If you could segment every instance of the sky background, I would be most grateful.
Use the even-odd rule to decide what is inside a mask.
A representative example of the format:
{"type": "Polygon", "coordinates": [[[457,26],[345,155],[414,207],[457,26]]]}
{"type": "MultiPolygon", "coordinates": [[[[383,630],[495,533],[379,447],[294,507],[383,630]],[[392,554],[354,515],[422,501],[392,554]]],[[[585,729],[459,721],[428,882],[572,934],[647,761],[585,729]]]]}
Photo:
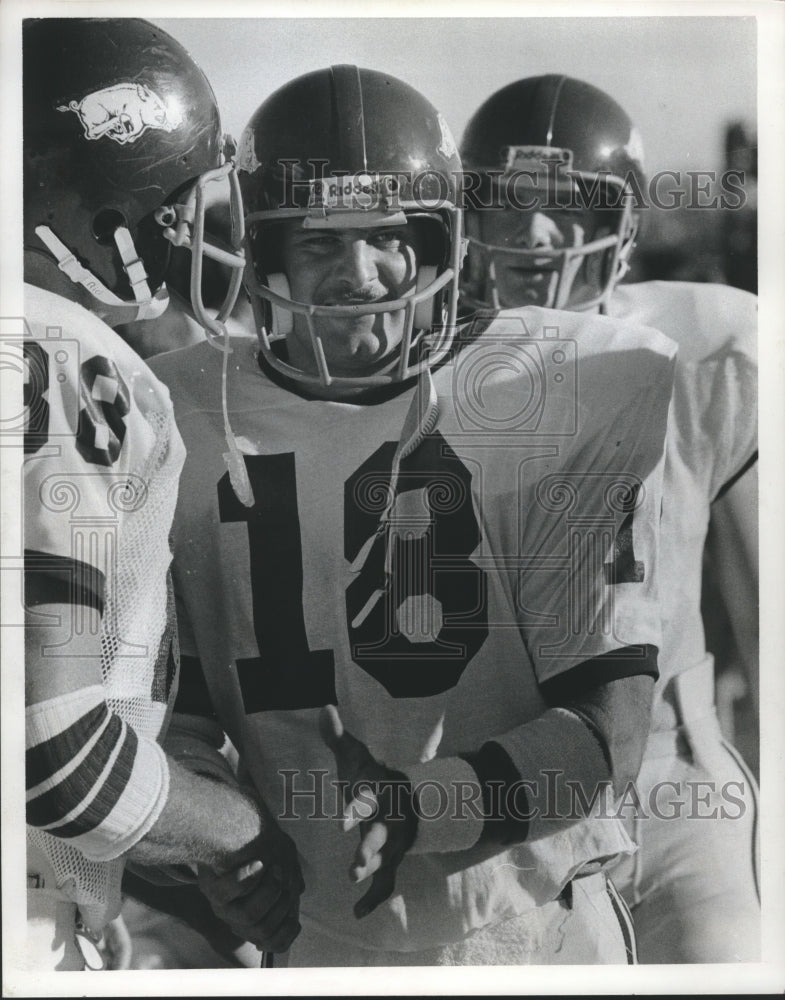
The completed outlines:
{"type": "Polygon", "coordinates": [[[416,87],[443,113],[458,139],[473,111],[494,91],[515,79],[550,72],[563,72],[603,88],[625,108],[642,132],[648,172],[664,169],[720,170],[723,166],[724,126],[731,120],[740,120],[754,129],[756,120],[756,18],[738,16],[576,17],[242,18],[157,18],[143,5],[139,11],[181,41],[205,72],[215,91],[226,130],[237,136],[263,99],[294,76],[335,63],[347,62],[391,73],[416,87]]]}

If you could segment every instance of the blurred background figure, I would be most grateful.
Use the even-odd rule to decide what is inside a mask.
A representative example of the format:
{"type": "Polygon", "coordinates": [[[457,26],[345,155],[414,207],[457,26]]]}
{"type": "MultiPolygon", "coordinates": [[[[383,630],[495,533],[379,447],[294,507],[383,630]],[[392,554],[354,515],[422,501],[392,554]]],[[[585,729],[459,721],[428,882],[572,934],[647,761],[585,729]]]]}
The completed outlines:
{"type": "Polygon", "coordinates": [[[734,122],[727,127],[725,136],[726,170],[739,171],[744,175],[745,205],[736,211],[724,213],[723,220],[722,244],[724,253],[724,271],[727,282],[731,285],[757,293],[757,180],[758,174],[757,143],[754,131],[741,122],[734,122]]]}
{"type": "MultiPolygon", "coordinates": [[[[654,206],[647,210],[639,233],[636,252],[631,263],[629,281],[672,280],[725,283],[757,294],[757,143],[753,125],[735,120],[724,127],[725,153],[723,172],[734,172],[739,179],[730,178],[735,193],[732,200],[726,191],[729,206],[703,207],[695,204],[661,208],[654,206]]],[[[709,206],[713,199],[720,199],[723,193],[718,182],[697,177],[687,183],[706,188],[701,197],[702,205],[709,206]]],[[[667,184],[662,183],[663,200],[670,197],[667,184]]]]}

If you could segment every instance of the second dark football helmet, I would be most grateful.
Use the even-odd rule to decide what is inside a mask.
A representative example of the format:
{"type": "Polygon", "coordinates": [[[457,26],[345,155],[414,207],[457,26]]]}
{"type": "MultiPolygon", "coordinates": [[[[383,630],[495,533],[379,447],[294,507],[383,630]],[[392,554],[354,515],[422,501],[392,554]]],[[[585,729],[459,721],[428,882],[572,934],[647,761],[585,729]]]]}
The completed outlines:
{"type": "Polygon", "coordinates": [[[463,293],[468,304],[510,307],[529,303],[524,293],[517,301],[504,300],[495,274],[501,266],[517,272],[521,289],[547,278],[548,298],[539,304],[559,308],[582,309],[604,308],[613,288],[627,270],[627,261],[634,243],[638,220],[636,196],[645,186],[642,144],[637,130],[624,110],[602,90],[576,79],[556,74],[526,78],[510,84],[490,96],[471,118],[462,139],[461,154],[466,175],[465,189],[469,246],[463,293]],[[502,246],[483,239],[484,215],[504,210],[552,213],[571,211],[587,219],[588,240],[580,245],[556,247],[510,244],[502,246]]]}
{"type": "Polygon", "coordinates": [[[201,273],[204,256],[230,266],[232,276],[217,318],[220,322],[230,313],[242,281],[242,215],[239,188],[221,129],[216,100],[207,79],[182,46],[161,29],[143,19],[49,18],[24,21],[23,60],[24,250],[53,256],[62,271],[90,293],[91,308],[113,325],[160,315],[167,303],[164,278],[172,246],[190,247],[192,303],[197,320],[208,329],[216,327],[201,298],[201,273]],[[224,248],[205,239],[205,210],[214,199],[226,196],[227,187],[233,218],[231,239],[224,248]]]}

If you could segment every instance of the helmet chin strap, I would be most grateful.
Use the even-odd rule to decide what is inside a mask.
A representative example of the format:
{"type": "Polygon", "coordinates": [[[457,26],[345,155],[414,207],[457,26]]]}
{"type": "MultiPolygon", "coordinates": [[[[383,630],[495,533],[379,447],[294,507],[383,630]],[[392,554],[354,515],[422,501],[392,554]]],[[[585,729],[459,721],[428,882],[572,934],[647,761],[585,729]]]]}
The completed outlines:
{"type": "Polygon", "coordinates": [[[165,311],[169,300],[166,286],[162,285],[155,294],[151,293],[143,263],[138,257],[129,230],[123,226],[115,230],[114,239],[134,296],[134,302],[121,299],[80,263],[73,254],[48,226],[37,226],[35,232],[56,260],[59,269],[73,282],[82,286],[98,305],[93,311],[102,318],[111,317],[112,323],[116,325],[137,320],[157,319],[165,311]]]}
{"type": "MultiPolygon", "coordinates": [[[[38,226],[36,233],[55,258],[60,269],[72,281],[84,287],[99,305],[94,311],[103,318],[110,315],[114,324],[158,318],[164,311],[170,299],[164,284],[155,295],[151,295],[144,266],[138,257],[129,231],[123,226],[115,231],[114,238],[136,301],[132,303],[121,299],[81,264],[49,227],[38,226]]],[[[227,402],[227,360],[231,351],[226,326],[218,324],[223,335],[222,400],[225,434],[228,451],[223,456],[229,472],[231,484],[238,498],[247,506],[253,506],[254,498],[243,457],[236,443],[229,421],[227,402]]]]}

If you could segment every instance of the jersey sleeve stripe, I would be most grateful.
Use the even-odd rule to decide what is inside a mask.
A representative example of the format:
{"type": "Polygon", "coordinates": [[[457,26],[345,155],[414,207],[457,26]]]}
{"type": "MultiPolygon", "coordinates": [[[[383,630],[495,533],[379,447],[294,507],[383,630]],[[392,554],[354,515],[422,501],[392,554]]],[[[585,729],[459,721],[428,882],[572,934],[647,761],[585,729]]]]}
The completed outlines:
{"type": "Polygon", "coordinates": [[[542,681],[540,686],[542,693],[549,705],[556,706],[572,702],[594,687],[626,677],[641,675],[651,676],[656,680],[659,676],[657,661],[658,652],[655,646],[649,644],[640,646],[629,646],[618,649],[583,662],[555,677],[542,681]]]}
{"type": "MultiPolygon", "coordinates": [[[[114,715],[109,717],[104,730],[91,752],[72,773],[48,790],[30,799],[27,805],[27,822],[34,826],[45,827],[60,822],[74,810],[75,804],[82,803],[92,794],[123,736],[124,725],[119,717],[114,715]]],[[[104,705],[104,713],[108,715],[108,711],[104,705]]],[[[54,757],[54,763],[58,762],[58,758],[54,757]]]]}
{"type": "Polygon", "coordinates": [[[105,576],[99,569],[75,559],[25,548],[25,603],[28,608],[49,603],[79,604],[94,608],[102,615],[104,607],[105,576]]]}
{"type": "Polygon", "coordinates": [[[526,839],[529,829],[528,815],[529,811],[521,774],[504,748],[494,741],[488,741],[475,753],[461,755],[477,774],[482,793],[484,824],[479,843],[509,844],[522,842],[526,839]],[[502,788],[509,794],[510,789],[514,789],[515,804],[513,809],[506,808],[507,804],[502,801],[508,797],[502,794],[502,788]]]}
{"type": "Polygon", "coordinates": [[[44,741],[26,749],[26,781],[28,790],[35,788],[57,771],[66,766],[80,754],[86,743],[91,742],[106,723],[108,712],[106,704],[96,706],[77,719],[67,728],[44,741]],[[57,767],[51,766],[54,760],[57,767]]]}
{"type": "MultiPolygon", "coordinates": [[[[49,760],[48,766],[58,768],[53,771],[48,770],[46,761],[41,773],[45,775],[42,780],[34,784],[31,779],[27,785],[26,793],[28,802],[47,792],[73,773],[94,751],[111,721],[111,717],[107,711],[104,716],[101,728],[97,730],[90,737],[86,736],[84,746],[78,749],[70,759],[65,761],[58,769],[59,760],[55,757],[49,760]]],[[[28,773],[28,779],[34,777],[28,773]]]]}
{"type": "Polygon", "coordinates": [[[112,812],[127,786],[131,775],[139,741],[135,732],[123,724],[124,738],[120,750],[111,766],[100,777],[100,786],[89,805],[73,819],[58,826],[48,828],[47,832],[61,838],[73,838],[88,833],[105,822],[112,812]]]}

